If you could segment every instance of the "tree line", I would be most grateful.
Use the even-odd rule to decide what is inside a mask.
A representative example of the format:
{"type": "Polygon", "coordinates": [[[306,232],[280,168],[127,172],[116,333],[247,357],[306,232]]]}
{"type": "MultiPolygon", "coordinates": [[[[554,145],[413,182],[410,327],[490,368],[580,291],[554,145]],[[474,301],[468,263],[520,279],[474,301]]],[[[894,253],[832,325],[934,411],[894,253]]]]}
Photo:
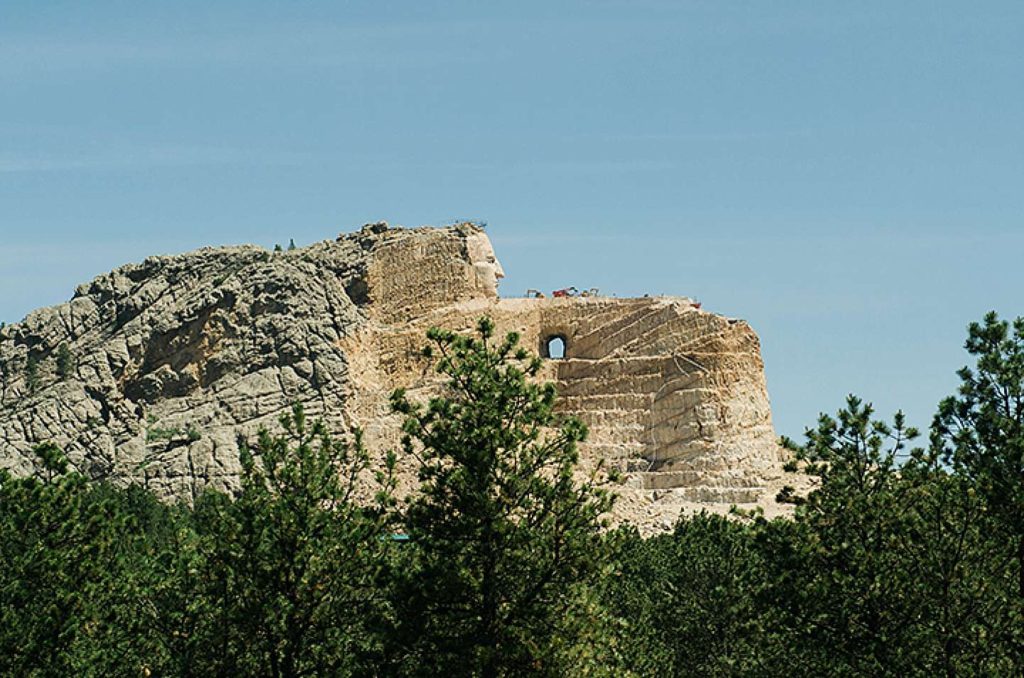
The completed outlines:
{"type": "Polygon", "coordinates": [[[37,472],[28,478],[0,472],[0,674],[15,676],[781,676],[1004,676],[1024,673],[1024,318],[1010,323],[992,314],[969,326],[966,347],[976,364],[960,371],[959,391],[942,402],[925,437],[897,415],[887,424],[853,395],[835,416],[823,415],[801,444],[784,441],[794,452],[788,469],[813,476],[815,488],[804,496],[785,488],[780,498],[795,504],[793,517],[767,520],[756,511],[682,516],[672,531],[645,539],[635,528],[607,526],[616,476],[600,466],[581,477],[577,447],[587,434],[580,421],[556,414],[554,387],[536,381],[542,362],[519,346],[516,334],[496,339],[492,322],[482,319],[473,337],[432,329],[424,355],[446,379],[447,389],[424,404],[396,391],[391,406],[404,417],[402,448],[373,464],[358,433],[341,442],[295,407],[277,429],[240,443],[241,485],[235,493],[203,492],[192,505],[162,503],[140,486],[118,487],[77,474],[56,445],[39,445],[37,472]],[[395,498],[396,455],[415,460],[420,486],[405,500],[395,498]]]}

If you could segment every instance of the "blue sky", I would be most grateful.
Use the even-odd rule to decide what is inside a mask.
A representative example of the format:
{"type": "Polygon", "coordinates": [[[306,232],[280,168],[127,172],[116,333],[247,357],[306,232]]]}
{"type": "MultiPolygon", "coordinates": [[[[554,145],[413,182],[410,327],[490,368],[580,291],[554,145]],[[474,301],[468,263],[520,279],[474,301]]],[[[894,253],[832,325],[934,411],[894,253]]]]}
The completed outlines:
{"type": "Polygon", "coordinates": [[[479,2],[39,2],[4,0],[0,10],[0,320],[16,321],[32,308],[69,299],[75,285],[120,264],[209,244],[312,242],[378,219],[414,226],[463,218],[485,220],[507,274],[503,294],[574,284],[624,296],[662,293],[695,296],[711,310],[748,319],[761,336],[777,429],[793,436],[855,391],[887,413],[902,407],[914,423],[927,425],[936,402],[955,387],[966,323],[993,308],[1010,317],[1024,312],[1024,2],[631,0],[479,2]]]}

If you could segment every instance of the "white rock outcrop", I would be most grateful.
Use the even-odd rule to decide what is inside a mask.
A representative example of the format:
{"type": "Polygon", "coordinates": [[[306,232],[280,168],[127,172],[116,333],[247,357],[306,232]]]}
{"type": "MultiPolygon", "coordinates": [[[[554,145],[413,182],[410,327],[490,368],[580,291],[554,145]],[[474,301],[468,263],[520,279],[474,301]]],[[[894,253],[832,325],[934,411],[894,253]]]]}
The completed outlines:
{"type": "MultiPolygon", "coordinates": [[[[558,383],[561,410],[581,416],[592,433],[580,450],[585,465],[602,458],[628,472],[617,516],[654,530],[690,507],[726,510],[730,504],[760,505],[773,512],[783,457],[773,430],[758,337],[745,322],[709,313],[685,298],[498,298],[498,281],[504,274],[482,229],[469,223],[443,228],[400,229],[373,223],[354,233],[290,252],[270,252],[257,247],[209,248],[122,267],[78,288],[71,302],[31,313],[25,320],[0,331],[0,466],[23,474],[33,470],[32,445],[47,440],[62,445],[77,468],[88,474],[147,485],[164,497],[192,498],[206,488],[231,489],[238,481],[237,437],[270,425],[296,401],[342,436],[361,425],[369,447],[378,452],[396,444],[399,420],[388,411],[388,395],[396,386],[428,393],[437,382],[418,355],[430,325],[469,331],[480,316],[492,316],[501,331],[517,330],[527,345],[543,353],[552,337],[564,340],[566,357],[546,363],[546,376],[558,383]]],[[[407,463],[400,470],[405,488],[413,481],[414,469],[407,463]]]]}

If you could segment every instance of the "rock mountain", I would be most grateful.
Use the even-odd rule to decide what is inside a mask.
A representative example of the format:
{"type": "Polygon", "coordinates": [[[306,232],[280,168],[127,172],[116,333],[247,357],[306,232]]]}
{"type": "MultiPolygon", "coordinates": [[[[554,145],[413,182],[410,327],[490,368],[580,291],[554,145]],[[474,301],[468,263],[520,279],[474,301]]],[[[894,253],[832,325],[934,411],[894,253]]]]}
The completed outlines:
{"type": "MultiPolygon", "coordinates": [[[[481,315],[493,317],[500,331],[518,330],[528,345],[546,356],[553,339],[565,342],[564,358],[547,361],[545,377],[557,381],[561,410],[579,415],[590,427],[591,435],[580,451],[585,465],[602,458],[628,472],[616,515],[648,530],[665,528],[683,509],[727,510],[732,503],[779,511],[772,498],[782,481],[783,455],[773,430],[758,337],[745,322],[710,313],[687,298],[641,297],[498,298],[498,281],[504,275],[484,230],[468,223],[442,228],[391,228],[381,223],[300,249],[275,253],[253,246],[206,248],[182,255],[153,257],[112,271],[78,287],[69,303],[32,312],[22,322],[0,329],[0,465],[21,474],[32,472],[32,445],[51,440],[63,446],[75,466],[88,474],[144,484],[166,498],[192,498],[206,488],[231,489],[238,481],[237,435],[252,436],[261,426],[275,427],[279,415],[297,401],[343,436],[356,424],[365,430],[367,446],[378,454],[396,444],[399,420],[388,411],[388,394],[399,385],[424,398],[437,383],[418,353],[430,325],[468,332],[481,315]]],[[[411,462],[400,462],[400,478],[407,488],[416,474],[411,462]]]]}

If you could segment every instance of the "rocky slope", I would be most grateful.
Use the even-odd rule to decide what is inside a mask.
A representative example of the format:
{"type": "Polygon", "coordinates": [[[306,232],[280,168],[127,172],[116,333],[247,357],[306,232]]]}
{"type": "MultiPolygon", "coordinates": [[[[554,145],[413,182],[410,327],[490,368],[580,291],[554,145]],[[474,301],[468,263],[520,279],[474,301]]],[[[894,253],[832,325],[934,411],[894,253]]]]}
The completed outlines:
{"type": "MultiPolygon", "coordinates": [[[[426,395],[436,384],[417,353],[431,324],[466,331],[481,314],[493,317],[500,330],[515,329],[542,354],[554,336],[565,341],[566,358],[547,362],[547,377],[557,381],[563,409],[580,415],[590,426],[592,435],[581,451],[586,464],[603,457],[629,472],[617,514],[650,530],[673,520],[681,510],[703,506],[722,511],[734,502],[778,511],[771,498],[780,482],[782,455],[775,441],[757,337],[748,324],[701,310],[687,298],[617,298],[499,299],[497,280],[504,275],[484,232],[470,223],[444,228],[399,229],[377,224],[295,251],[271,252],[252,246],[200,250],[123,267],[79,287],[69,303],[33,312],[25,320],[0,331],[0,465],[24,474],[32,470],[32,444],[52,440],[63,446],[78,469],[124,482],[140,482],[166,497],[191,498],[206,488],[230,489],[238,481],[237,437],[270,425],[297,400],[341,435],[357,424],[366,430],[368,447],[379,452],[396,443],[398,419],[388,412],[387,395],[398,385],[426,395]]],[[[405,487],[415,470],[407,463],[400,469],[405,487]]]]}

